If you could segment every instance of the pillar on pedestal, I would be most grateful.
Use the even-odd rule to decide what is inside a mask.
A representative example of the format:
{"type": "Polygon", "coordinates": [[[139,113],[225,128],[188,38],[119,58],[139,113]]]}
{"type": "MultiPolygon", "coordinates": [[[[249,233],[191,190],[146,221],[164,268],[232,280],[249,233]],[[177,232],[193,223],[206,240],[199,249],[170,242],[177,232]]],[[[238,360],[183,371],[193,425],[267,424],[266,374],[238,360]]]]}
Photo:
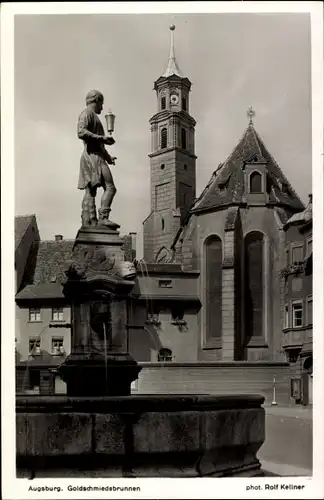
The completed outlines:
{"type": "Polygon", "coordinates": [[[112,223],[110,227],[100,226],[85,226],[79,230],[74,244],[72,258],[68,264],[67,277],[64,287],[64,293],[71,305],[72,317],[72,341],[71,354],[58,369],[67,385],[67,395],[72,396],[120,396],[129,395],[131,383],[137,378],[140,368],[137,363],[127,351],[127,306],[128,296],[133,286],[136,273],[133,263],[125,262],[121,247],[123,243],[119,236],[118,225],[112,223]]]}

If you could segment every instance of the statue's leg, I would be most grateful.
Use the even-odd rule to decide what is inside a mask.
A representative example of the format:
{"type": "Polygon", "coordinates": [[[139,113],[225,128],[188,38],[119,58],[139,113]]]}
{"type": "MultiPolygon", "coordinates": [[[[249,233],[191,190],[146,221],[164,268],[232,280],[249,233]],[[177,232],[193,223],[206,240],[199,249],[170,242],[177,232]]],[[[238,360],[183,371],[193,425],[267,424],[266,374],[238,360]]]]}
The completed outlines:
{"type": "Polygon", "coordinates": [[[109,215],[111,210],[111,206],[112,202],[117,190],[116,189],[110,169],[107,164],[101,168],[102,170],[103,188],[104,190],[101,202],[101,207],[99,210],[99,221],[102,223],[109,220],[109,215]]]}
{"type": "Polygon", "coordinates": [[[82,204],[82,225],[86,226],[91,225],[97,225],[98,220],[97,219],[95,200],[97,188],[89,187],[86,187],[84,196],[82,204]]]}

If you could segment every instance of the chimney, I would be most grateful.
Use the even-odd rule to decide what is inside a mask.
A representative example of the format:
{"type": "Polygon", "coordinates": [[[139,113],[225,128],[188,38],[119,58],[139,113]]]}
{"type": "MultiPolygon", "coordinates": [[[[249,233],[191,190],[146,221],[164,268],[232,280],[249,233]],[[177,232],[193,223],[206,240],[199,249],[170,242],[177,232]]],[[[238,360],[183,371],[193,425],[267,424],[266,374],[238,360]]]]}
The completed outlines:
{"type": "Polygon", "coordinates": [[[55,235],[55,241],[59,241],[63,240],[63,236],[59,234],[57,235],[55,235]]]}

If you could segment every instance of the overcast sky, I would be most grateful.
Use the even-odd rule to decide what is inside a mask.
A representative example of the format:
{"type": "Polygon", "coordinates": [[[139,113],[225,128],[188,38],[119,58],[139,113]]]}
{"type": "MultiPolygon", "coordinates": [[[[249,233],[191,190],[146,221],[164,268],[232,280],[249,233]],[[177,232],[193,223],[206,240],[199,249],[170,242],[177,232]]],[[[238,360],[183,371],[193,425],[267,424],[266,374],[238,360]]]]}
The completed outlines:
{"type": "Polygon", "coordinates": [[[156,97],[152,85],[164,71],[168,60],[170,39],[169,24],[176,23],[175,40],[176,57],[181,70],[192,82],[190,110],[196,121],[197,197],[203,189],[219,163],[225,160],[237,143],[248,124],[247,109],[252,105],[256,112],[255,127],[270,151],[304,202],[311,189],[311,125],[310,26],[308,14],[242,14],[150,15],[45,15],[15,16],[15,213],[19,215],[36,213],[41,239],[52,239],[57,232],[70,239],[74,238],[81,224],[81,203],[83,191],[77,190],[80,156],[83,145],[76,135],[76,120],[84,107],[85,94],[92,88],[100,89],[105,97],[105,109],[111,108],[116,115],[115,133],[116,145],[108,150],[119,158],[112,169],[118,192],[113,203],[111,219],[121,224],[121,233],[137,231],[139,258],[142,252],[142,223],[150,211],[150,172],[149,168],[150,138],[149,120],[156,111],[156,97]]]}

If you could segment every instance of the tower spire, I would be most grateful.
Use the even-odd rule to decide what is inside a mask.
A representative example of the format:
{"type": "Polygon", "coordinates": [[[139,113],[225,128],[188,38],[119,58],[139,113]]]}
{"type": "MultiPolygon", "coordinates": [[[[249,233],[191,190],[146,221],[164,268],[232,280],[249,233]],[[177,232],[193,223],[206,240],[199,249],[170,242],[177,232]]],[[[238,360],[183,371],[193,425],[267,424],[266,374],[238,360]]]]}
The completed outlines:
{"type": "Polygon", "coordinates": [[[171,34],[170,49],[170,53],[167,67],[163,75],[162,76],[166,78],[172,76],[172,75],[176,75],[182,78],[183,78],[183,75],[178,65],[175,57],[174,42],[174,37],[175,25],[173,24],[169,27],[171,34]]]}

